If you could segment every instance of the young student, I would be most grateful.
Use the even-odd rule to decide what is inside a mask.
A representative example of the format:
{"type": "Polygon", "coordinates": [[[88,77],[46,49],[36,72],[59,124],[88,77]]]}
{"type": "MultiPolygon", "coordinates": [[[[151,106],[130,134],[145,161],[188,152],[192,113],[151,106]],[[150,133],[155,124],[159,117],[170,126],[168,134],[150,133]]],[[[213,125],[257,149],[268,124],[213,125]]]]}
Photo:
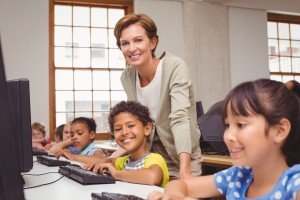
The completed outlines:
{"type": "Polygon", "coordinates": [[[44,125],[42,123],[38,122],[34,122],[31,127],[32,129],[32,147],[45,150],[49,150],[51,146],[51,142],[50,138],[46,138],[46,129],[44,125]]]}
{"type": "Polygon", "coordinates": [[[57,127],[56,128],[54,132],[55,138],[55,142],[58,143],[63,141],[63,132],[65,124],[62,124],[57,127]]]}
{"type": "Polygon", "coordinates": [[[149,195],[147,199],[183,199],[187,196],[195,198],[202,198],[224,196],[228,199],[232,200],[239,199],[272,200],[279,199],[281,200],[300,199],[300,134],[300,84],[297,82],[293,82],[293,87],[289,89],[283,83],[267,79],[260,79],[255,81],[242,83],[233,89],[224,100],[223,115],[226,128],[224,134],[224,140],[229,149],[234,167],[218,172],[214,175],[194,177],[172,181],[165,187],[164,193],[154,192],[149,195]]]}
{"type": "Polygon", "coordinates": [[[72,144],[78,151],[79,149],[80,153],[79,154],[75,154],[70,151],[71,150],[65,149],[61,149],[55,152],[51,152],[57,157],[63,156],[70,160],[79,161],[77,162],[86,163],[93,163],[101,161],[102,159],[106,157],[102,150],[93,143],[94,140],[96,135],[96,125],[95,121],[91,118],[82,117],[78,117],[73,120],[71,124],[71,133],[70,131],[72,144]]]}
{"type": "Polygon", "coordinates": [[[116,141],[119,146],[126,150],[129,154],[125,156],[117,158],[107,158],[100,163],[87,165],[83,168],[99,173],[109,173],[117,180],[119,180],[134,183],[154,185],[164,187],[169,178],[168,169],[165,161],[161,155],[155,153],[151,153],[147,145],[147,141],[148,137],[151,133],[153,126],[153,122],[150,116],[148,108],[135,101],[122,101],[111,108],[108,118],[110,128],[114,135],[116,141]]]}

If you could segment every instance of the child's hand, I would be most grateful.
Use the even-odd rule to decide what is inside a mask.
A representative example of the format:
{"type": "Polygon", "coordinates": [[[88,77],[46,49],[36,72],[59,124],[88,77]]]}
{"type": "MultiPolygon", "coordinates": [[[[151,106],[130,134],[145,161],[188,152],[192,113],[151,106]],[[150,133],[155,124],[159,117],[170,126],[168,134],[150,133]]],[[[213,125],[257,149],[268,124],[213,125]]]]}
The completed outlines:
{"type": "Polygon", "coordinates": [[[62,156],[66,157],[68,160],[74,160],[74,154],[72,153],[67,149],[64,149],[60,151],[62,154],[62,156]]]}
{"type": "Polygon", "coordinates": [[[112,175],[114,178],[115,176],[115,175],[117,172],[118,171],[112,163],[98,163],[94,165],[93,171],[96,173],[104,174],[108,173],[112,175]]]}

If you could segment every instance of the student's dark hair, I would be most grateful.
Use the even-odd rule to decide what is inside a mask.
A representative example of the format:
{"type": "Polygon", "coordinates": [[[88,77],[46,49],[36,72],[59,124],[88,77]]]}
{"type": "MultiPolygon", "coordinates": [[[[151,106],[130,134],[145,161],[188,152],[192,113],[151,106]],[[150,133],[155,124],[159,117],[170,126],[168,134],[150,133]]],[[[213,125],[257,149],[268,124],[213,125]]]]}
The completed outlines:
{"type": "Polygon", "coordinates": [[[59,140],[62,141],[63,139],[63,132],[65,124],[63,124],[59,125],[58,127],[56,127],[55,131],[55,135],[58,136],[59,140]]]}
{"type": "MultiPolygon", "coordinates": [[[[146,34],[150,40],[156,37],[158,45],[158,42],[159,37],[157,34],[157,29],[156,25],[152,19],[148,16],[144,14],[138,14],[133,13],[126,15],[117,22],[114,29],[114,34],[116,38],[117,42],[117,46],[121,49],[121,45],[120,40],[121,34],[123,30],[133,24],[138,24],[142,26],[145,30],[146,34]]],[[[152,51],[152,56],[155,57],[155,52],[156,46],[152,51]]]]}
{"type": "Polygon", "coordinates": [[[108,121],[110,128],[111,133],[115,132],[114,131],[114,117],[121,113],[128,112],[126,113],[130,113],[139,119],[143,124],[145,126],[149,123],[153,123],[153,121],[150,117],[150,113],[148,108],[145,106],[136,101],[122,101],[120,102],[110,109],[110,112],[108,116],[108,121]]]}
{"type": "Polygon", "coordinates": [[[248,116],[258,114],[263,116],[266,120],[268,124],[267,129],[272,125],[279,124],[281,119],[285,118],[289,120],[291,124],[291,130],[286,140],[282,146],[281,150],[286,159],[288,166],[291,166],[300,162],[300,99],[300,84],[297,82],[293,83],[295,87],[293,90],[288,89],[282,82],[266,79],[260,79],[250,82],[245,82],[237,86],[229,92],[224,101],[223,108],[223,119],[227,118],[228,112],[227,114],[228,108],[233,115],[248,116]]]}
{"type": "Polygon", "coordinates": [[[93,118],[81,117],[77,117],[79,118],[75,118],[71,123],[72,124],[77,123],[81,123],[86,124],[89,130],[89,132],[93,131],[96,132],[96,127],[97,127],[96,123],[93,118]]]}

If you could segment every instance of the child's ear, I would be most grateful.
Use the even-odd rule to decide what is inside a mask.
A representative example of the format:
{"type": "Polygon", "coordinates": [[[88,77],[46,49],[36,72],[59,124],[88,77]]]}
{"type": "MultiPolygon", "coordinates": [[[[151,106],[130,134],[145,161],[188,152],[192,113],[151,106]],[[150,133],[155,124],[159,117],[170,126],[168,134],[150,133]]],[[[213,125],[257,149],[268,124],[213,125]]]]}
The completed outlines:
{"type": "Polygon", "coordinates": [[[93,131],[92,130],[89,134],[89,138],[91,139],[95,139],[96,135],[97,134],[93,131]]]}
{"type": "Polygon", "coordinates": [[[279,124],[277,124],[275,128],[276,130],[276,132],[274,136],[274,140],[276,143],[280,143],[284,141],[288,136],[291,129],[291,125],[289,120],[285,118],[284,118],[280,120],[279,124]]]}
{"type": "Polygon", "coordinates": [[[146,132],[145,135],[148,136],[151,134],[153,126],[153,124],[149,122],[148,124],[147,122],[147,125],[145,127],[146,132]]]}

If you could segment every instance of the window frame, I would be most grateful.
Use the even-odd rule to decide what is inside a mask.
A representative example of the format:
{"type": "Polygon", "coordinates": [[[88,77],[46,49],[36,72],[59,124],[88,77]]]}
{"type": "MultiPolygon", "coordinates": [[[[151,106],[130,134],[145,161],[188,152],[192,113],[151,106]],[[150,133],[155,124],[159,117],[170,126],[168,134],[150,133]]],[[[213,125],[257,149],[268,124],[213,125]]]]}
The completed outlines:
{"type": "MultiPolygon", "coordinates": [[[[55,5],[59,5],[82,6],[99,6],[107,8],[123,8],[126,14],[133,12],[133,0],[113,0],[115,1],[107,0],[49,0],[49,131],[51,140],[54,140],[54,131],[57,125],[56,122],[56,110],[55,87],[55,75],[54,54],[54,9],[55,5]]],[[[96,140],[104,140],[110,138],[110,134],[107,132],[96,133],[96,140]]]]}
{"type": "MultiPolygon", "coordinates": [[[[300,16],[294,15],[290,15],[274,13],[268,13],[267,16],[267,21],[270,22],[282,23],[295,24],[300,24],[300,16]]],[[[270,70],[270,77],[273,75],[278,75],[283,77],[286,76],[291,76],[295,77],[296,76],[300,76],[300,72],[271,72],[270,70]]],[[[270,56],[268,52],[268,57],[270,56]]],[[[291,55],[290,57],[292,58],[293,56],[291,55]]],[[[268,40],[270,39],[268,36],[268,40]]],[[[279,54],[279,58],[280,60],[280,56],[279,54]]],[[[276,34],[279,35],[279,33],[276,34]]],[[[289,39],[290,41],[292,40],[290,39],[289,39]]],[[[278,29],[277,30],[278,32],[278,29]]]]}

